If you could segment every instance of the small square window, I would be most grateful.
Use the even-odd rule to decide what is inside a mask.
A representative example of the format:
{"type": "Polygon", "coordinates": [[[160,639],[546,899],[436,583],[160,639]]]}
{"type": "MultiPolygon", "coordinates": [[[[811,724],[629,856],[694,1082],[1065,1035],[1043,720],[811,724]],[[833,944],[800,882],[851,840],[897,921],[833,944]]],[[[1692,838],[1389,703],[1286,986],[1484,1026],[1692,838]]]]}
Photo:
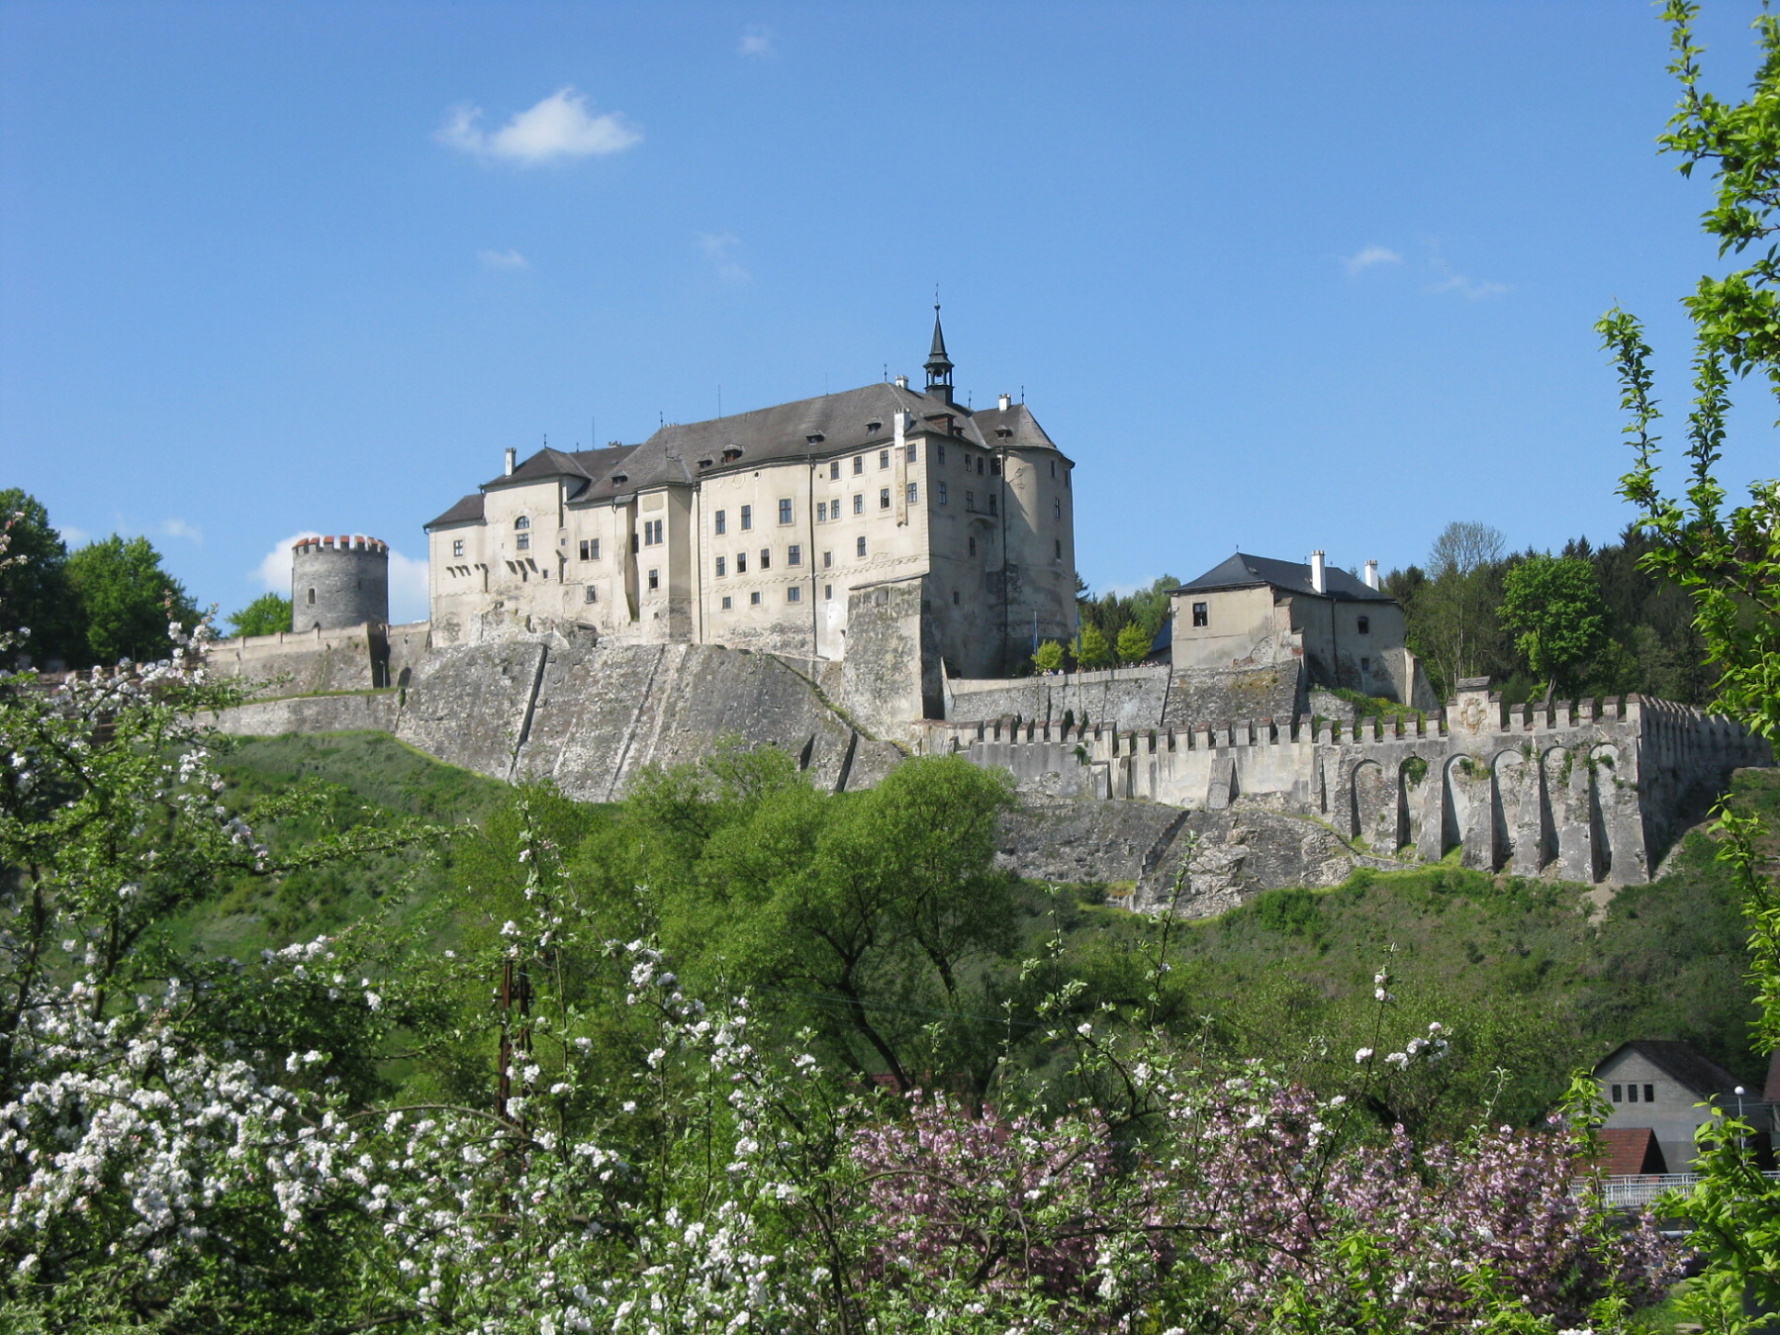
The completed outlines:
{"type": "Polygon", "coordinates": [[[750,592],[750,605],[757,606],[761,604],[761,593],[757,591],[750,592]]]}
{"type": "Polygon", "coordinates": [[[715,577],[722,578],[727,576],[727,563],[726,558],[722,556],[715,557],[715,577]]]}
{"type": "Polygon", "coordinates": [[[788,525],[793,523],[793,502],[789,499],[780,499],[778,503],[778,522],[782,525],[788,525]]]}
{"type": "Polygon", "coordinates": [[[866,557],[867,553],[867,541],[866,537],[862,535],[856,539],[856,556],[861,559],[866,557]]]}
{"type": "Polygon", "coordinates": [[[658,590],[660,585],[659,576],[659,572],[656,568],[648,570],[648,588],[651,590],[658,590]]]}
{"type": "Polygon", "coordinates": [[[863,501],[863,493],[853,495],[853,514],[863,514],[864,510],[863,501]]]}
{"type": "Polygon", "coordinates": [[[818,522],[826,522],[828,518],[828,501],[818,501],[817,510],[817,518],[818,522]]]}
{"type": "Polygon", "coordinates": [[[1622,1096],[1623,1092],[1623,1086],[1619,1084],[1614,1084],[1611,1088],[1611,1100],[1615,1103],[1620,1103],[1624,1101],[1622,1096]]]}
{"type": "Polygon", "coordinates": [[[942,443],[936,443],[935,448],[935,461],[939,464],[943,465],[946,461],[946,446],[942,443]]]}
{"type": "Polygon", "coordinates": [[[733,601],[731,596],[726,595],[721,598],[721,610],[726,611],[732,610],[733,601]]]}
{"type": "Polygon", "coordinates": [[[717,510],[714,514],[714,533],[717,535],[723,535],[727,532],[726,519],[726,511],[722,510],[717,510]]]}
{"type": "Polygon", "coordinates": [[[1628,1094],[1628,1102],[1635,1103],[1639,1102],[1638,1093],[1638,1087],[1635,1083],[1627,1086],[1628,1094]]]}
{"type": "Polygon", "coordinates": [[[1357,618],[1357,628],[1360,635],[1369,634],[1369,616],[1362,615],[1357,618]]]}
{"type": "Polygon", "coordinates": [[[890,465],[890,451],[886,449],[879,452],[879,465],[880,469],[887,469],[890,465]]]}
{"type": "Polygon", "coordinates": [[[841,476],[841,464],[838,459],[831,461],[829,473],[830,480],[839,480],[841,476]]]}
{"type": "Polygon", "coordinates": [[[936,496],[937,504],[941,506],[947,505],[948,501],[948,490],[947,483],[943,481],[936,482],[936,496]]]}
{"type": "Polygon", "coordinates": [[[591,604],[598,602],[598,591],[597,586],[589,585],[584,589],[584,602],[591,604]]]}
{"type": "Polygon", "coordinates": [[[882,488],[880,491],[880,509],[885,510],[889,509],[891,505],[891,493],[889,488],[882,488]]]}
{"type": "Polygon", "coordinates": [[[771,568],[771,548],[760,550],[760,561],[759,568],[764,571],[771,568]]]}
{"type": "Polygon", "coordinates": [[[452,557],[461,559],[465,554],[465,539],[455,539],[452,543],[452,557]]]}
{"type": "Polygon", "coordinates": [[[906,447],[906,462],[911,464],[918,463],[918,445],[914,442],[909,442],[906,447]]]}
{"type": "Polygon", "coordinates": [[[1652,1084],[1644,1084],[1644,1102],[1649,1103],[1654,1103],[1654,1088],[1652,1084]]]}
{"type": "Polygon", "coordinates": [[[1196,602],[1192,604],[1192,626],[1197,627],[1208,627],[1208,602],[1196,602]]]}
{"type": "Polygon", "coordinates": [[[745,553],[737,553],[735,557],[735,570],[738,575],[747,573],[747,558],[745,553]]]}
{"type": "Polygon", "coordinates": [[[530,533],[520,532],[516,538],[516,545],[517,549],[522,551],[530,549],[530,533]]]}
{"type": "Polygon", "coordinates": [[[787,564],[794,567],[801,566],[801,544],[791,544],[787,550],[787,564]]]}
{"type": "Polygon", "coordinates": [[[833,600],[833,588],[832,584],[825,584],[823,587],[823,594],[824,600],[833,600]]]}
{"type": "Polygon", "coordinates": [[[853,457],[853,466],[852,471],[854,475],[859,475],[863,473],[864,469],[864,455],[853,457]]]}
{"type": "Polygon", "coordinates": [[[801,602],[801,585],[793,585],[787,588],[787,602],[801,602]]]}
{"type": "Polygon", "coordinates": [[[1362,672],[1371,672],[1371,661],[1369,657],[1363,656],[1360,660],[1360,664],[1362,672]]]}
{"type": "Polygon", "coordinates": [[[952,596],[952,601],[954,605],[960,605],[960,595],[958,591],[953,591],[952,596]]]}
{"type": "Polygon", "coordinates": [[[740,526],[743,531],[750,530],[752,526],[751,505],[743,505],[740,509],[740,526]]]}
{"type": "Polygon", "coordinates": [[[912,506],[918,504],[918,484],[914,482],[910,482],[906,484],[906,503],[912,506]]]}
{"type": "Polygon", "coordinates": [[[831,568],[833,563],[833,555],[832,551],[824,551],[822,558],[822,562],[823,568],[831,568]]]}

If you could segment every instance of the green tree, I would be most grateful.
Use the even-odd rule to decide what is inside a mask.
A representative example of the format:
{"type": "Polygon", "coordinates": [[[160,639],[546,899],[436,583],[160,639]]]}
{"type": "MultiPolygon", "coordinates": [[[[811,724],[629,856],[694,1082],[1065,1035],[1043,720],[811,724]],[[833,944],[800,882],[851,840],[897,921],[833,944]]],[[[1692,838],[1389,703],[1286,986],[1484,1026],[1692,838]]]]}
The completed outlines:
{"type": "MultiPolygon", "coordinates": [[[[1775,136],[1774,108],[1780,104],[1780,19],[1764,11],[1754,23],[1763,54],[1751,95],[1741,102],[1726,102],[1700,88],[1700,55],[1692,27],[1699,8],[1688,0],[1672,0],[1664,9],[1674,54],[1669,68],[1681,86],[1682,98],[1660,142],[1664,151],[1679,154],[1684,177],[1704,163],[1715,178],[1716,199],[1702,220],[1724,256],[1757,248],[1752,262],[1721,277],[1703,276],[1685,303],[1694,327],[1693,402],[1686,426],[1688,481],[1681,497],[1666,494],[1659,475],[1652,354],[1636,317],[1615,308],[1596,326],[1617,363],[1635,463],[1621,485],[1652,545],[1642,564],[1679,584],[1693,601],[1695,626],[1718,673],[1717,706],[1780,747],[1780,480],[1752,481],[1747,504],[1730,506],[1718,474],[1734,377],[1757,375],[1780,397],[1780,259],[1772,240],[1780,230],[1780,137],[1775,136]]],[[[1780,1185],[1761,1178],[1748,1148],[1754,1128],[1721,1113],[1702,1131],[1701,1181],[1686,1198],[1669,1202],[1669,1212],[1689,1220],[1706,1265],[1684,1299],[1690,1316],[1712,1331],[1749,1331],[1757,1325],[1747,1311],[1780,1309],[1780,1185]]],[[[1742,890],[1760,1011],[1756,1034],[1763,1052],[1780,1046],[1780,893],[1758,819],[1720,810],[1721,856],[1742,890]]]]}
{"type": "Polygon", "coordinates": [[[191,622],[197,616],[194,605],[181,584],[161,568],[161,557],[145,537],[125,539],[116,534],[77,550],[67,561],[68,578],[85,612],[85,661],[93,663],[111,663],[123,658],[146,662],[166,656],[169,625],[171,621],[191,622]]]}
{"type": "Polygon", "coordinates": [[[1079,670],[1092,670],[1112,666],[1115,661],[1113,651],[1104,632],[1094,623],[1085,621],[1081,625],[1073,646],[1076,665],[1079,670]]]}
{"type": "Polygon", "coordinates": [[[292,627],[292,610],[290,600],[276,593],[268,592],[255,599],[244,608],[229,615],[227,621],[233,636],[261,636],[289,632],[292,627]]]}
{"type": "Polygon", "coordinates": [[[1451,692],[1461,677],[1500,672],[1504,665],[1494,651],[1501,636],[1494,610],[1500,599],[1499,581],[1504,539],[1498,530],[1478,522],[1453,521],[1439,534],[1430,553],[1427,580],[1409,606],[1411,646],[1429,660],[1443,694],[1451,692]]]}
{"type": "Polygon", "coordinates": [[[1141,662],[1148,653],[1154,638],[1153,632],[1149,632],[1141,625],[1133,622],[1119,632],[1116,642],[1117,657],[1124,663],[1133,664],[1141,662]]]}
{"type": "Polygon", "coordinates": [[[1500,615],[1502,623],[1517,634],[1516,644],[1534,673],[1546,678],[1548,701],[1560,682],[1573,683],[1592,663],[1607,643],[1605,608],[1593,565],[1586,559],[1534,555],[1518,563],[1506,573],[1500,615]]]}
{"type": "Polygon", "coordinates": [[[0,568],[0,635],[30,631],[17,646],[40,665],[54,659],[66,659],[85,650],[77,604],[68,581],[66,546],[40,503],[20,489],[0,490],[0,525],[9,525],[10,561],[0,568]]]}
{"type": "Polygon", "coordinates": [[[1042,672],[1054,672],[1062,670],[1064,663],[1064,646],[1058,641],[1045,641],[1039,645],[1033,656],[1035,670],[1042,672]]]}

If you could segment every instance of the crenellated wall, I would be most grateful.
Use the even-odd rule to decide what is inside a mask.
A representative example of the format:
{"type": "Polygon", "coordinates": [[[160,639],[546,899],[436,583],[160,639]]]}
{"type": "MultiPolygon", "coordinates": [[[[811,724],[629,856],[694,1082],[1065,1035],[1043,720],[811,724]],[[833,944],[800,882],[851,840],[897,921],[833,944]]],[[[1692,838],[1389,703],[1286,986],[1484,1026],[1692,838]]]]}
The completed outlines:
{"type": "Polygon", "coordinates": [[[1665,852],[1740,767],[1773,764],[1771,749],[1734,723],[1685,706],[1637,697],[1542,706],[1507,706],[1474,684],[1444,710],[1425,718],[1294,727],[1263,720],[1216,728],[1132,730],[1003,723],[926,725],[916,738],[925,753],[962,752],[978,764],[1009,769],[1025,792],[1050,796],[1146,800],[1191,809],[1219,810],[1241,801],[1319,818],[1357,846],[1375,854],[1432,862],[1455,852],[1467,867],[1609,884],[1647,881],[1665,852]]]}

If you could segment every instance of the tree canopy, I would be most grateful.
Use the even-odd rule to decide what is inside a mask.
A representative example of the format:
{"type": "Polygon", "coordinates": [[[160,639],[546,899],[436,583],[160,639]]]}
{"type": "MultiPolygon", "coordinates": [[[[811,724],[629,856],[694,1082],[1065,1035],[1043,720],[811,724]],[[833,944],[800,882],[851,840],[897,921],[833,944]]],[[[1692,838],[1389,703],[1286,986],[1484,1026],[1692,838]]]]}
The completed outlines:
{"type": "Polygon", "coordinates": [[[289,632],[292,628],[292,608],[289,598],[269,591],[255,599],[244,608],[229,615],[227,620],[231,633],[236,636],[261,636],[289,632]]]}
{"type": "Polygon", "coordinates": [[[79,600],[85,623],[85,660],[90,663],[111,663],[123,658],[148,660],[165,652],[170,622],[191,623],[197,611],[182,585],[161,567],[161,556],[144,536],[125,539],[115,534],[79,549],[67,560],[68,579],[79,600]]]}
{"type": "Polygon", "coordinates": [[[1516,644],[1533,671],[1547,678],[1548,698],[1560,681],[1568,681],[1597,655],[1607,641],[1605,610],[1594,568],[1586,559],[1531,555],[1509,570],[1505,578],[1500,614],[1504,626],[1518,633],[1516,644]]]}

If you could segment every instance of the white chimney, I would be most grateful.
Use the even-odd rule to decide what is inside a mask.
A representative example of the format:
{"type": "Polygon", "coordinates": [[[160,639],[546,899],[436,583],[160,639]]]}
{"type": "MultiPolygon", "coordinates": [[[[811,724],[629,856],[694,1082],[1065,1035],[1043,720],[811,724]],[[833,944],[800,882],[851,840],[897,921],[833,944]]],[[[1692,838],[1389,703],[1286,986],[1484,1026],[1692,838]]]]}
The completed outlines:
{"type": "Polygon", "coordinates": [[[906,432],[912,420],[912,415],[899,411],[893,415],[894,447],[900,453],[904,449],[906,441],[906,432]]]}
{"type": "Polygon", "coordinates": [[[1011,405],[1011,396],[1005,393],[999,394],[998,406],[1000,410],[1005,411],[1009,409],[1011,405]]]}
{"type": "Polygon", "coordinates": [[[1378,562],[1375,558],[1365,562],[1364,581],[1367,587],[1376,591],[1380,589],[1378,562]]]}
{"type": "Polygon", "coordinates": [[[1311,571],[1311,582],[1313,590],[1318,594],[1326,593],[1325,582],[1324,551],[1319,549],[1312,552],[1310,565],[1311,571]]]}
{"type": "Polygon", "coordinates": [[[510,476],[516,471],[516,448],[506,448],[504,458],[504,475],[510,476]]]}
{"type": "Polygon", "coordinates": [[[899,375],[894,378],[894,383],[897,388],[904,389],[908,389],[908,377],[905,375],[899,375]]]}

